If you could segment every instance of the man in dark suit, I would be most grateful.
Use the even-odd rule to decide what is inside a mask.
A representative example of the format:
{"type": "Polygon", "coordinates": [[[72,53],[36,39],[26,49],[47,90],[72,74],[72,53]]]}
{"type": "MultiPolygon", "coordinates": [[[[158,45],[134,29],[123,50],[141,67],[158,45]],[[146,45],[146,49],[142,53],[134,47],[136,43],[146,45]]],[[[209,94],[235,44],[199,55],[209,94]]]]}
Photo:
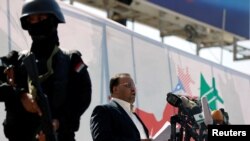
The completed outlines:
{"type": "Polygon", "coordinates": [[[135,100],[136,94],[136,90],[134,82],[130,75],[127,73],[120,73],[111,78],[110,83],[110,88],[111,98],[109,104],[101,105],[96,106],[91,116],[91,127],[90,125],[93,141],[150,141],[148,131],[147,129],[139,117],[134,113],[133,104],[135,100]]]}

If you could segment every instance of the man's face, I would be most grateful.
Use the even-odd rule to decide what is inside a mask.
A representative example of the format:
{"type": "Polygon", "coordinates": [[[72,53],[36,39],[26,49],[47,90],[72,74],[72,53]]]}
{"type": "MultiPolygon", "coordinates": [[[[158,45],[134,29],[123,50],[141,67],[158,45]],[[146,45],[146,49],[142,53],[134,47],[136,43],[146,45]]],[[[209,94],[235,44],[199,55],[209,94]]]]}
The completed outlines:
{"type": "Polygon", "coordinates": [[[46,14],[31,14],[33,15],[29,15],[26,20],[28,20],[26,21],[30,24],[35,24],[44,20],[48,18],[48,15],[46,14]]]}
{"type": "Polygon", "coordinates": [[[49,14],[43,13],[39,13],[41,14],[32,14],[27,16],[25,20],[27,21],[27,29],[33,40],[34,41],[44,42],[45,39],[50,38],[52,34],[56,32],[57,26],[57,24],[54,18],[54,17],[49,14]]]}
{"type": "Polygon", "coordinates": [[[131,77],[127,76],[124,76],[119,79],[119,83],[117,87],[116,85],[114,88],[114,92],[113,93],[115,97],[123,100],[132,104],[134,103],[136,95],[136,90],[134,82],[131,77]]]}

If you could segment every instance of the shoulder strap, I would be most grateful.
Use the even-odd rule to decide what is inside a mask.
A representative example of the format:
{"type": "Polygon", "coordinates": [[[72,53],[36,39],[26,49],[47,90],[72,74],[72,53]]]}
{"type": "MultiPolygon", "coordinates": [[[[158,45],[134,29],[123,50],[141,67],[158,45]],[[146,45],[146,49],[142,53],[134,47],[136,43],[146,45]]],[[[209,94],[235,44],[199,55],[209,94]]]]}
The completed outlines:
{"type": "MultiPolygon", "coordinates": [[[[48,77],[54,73],[54,71],[52,65],[52,59],[56,53],[60,51],[61,50],[57,47],[59,46],[55,46],[55,47],[47,61],[47,69],[48,71],[44,74],[40,75],[39,78],[40,82],[42,82],[48,78],[48,77]]],[[[22,50],[24,51],[20,51],[19,54],[19,59],[20,59],[26,56],[31,52],[27,50],[22,50]]]]}
{"type": "Polygon", "coordinates": [[[51,75],[55,72],[54,71],[52,65],[52,59],[55,54],[60,50],[57,45],[56,47],[55,45],[54,49],[51,54],[47,61],[47,71],[48,69],[47,73],[44,74],[39,76],[39,79],[41,82],[45,80],[51,75]]]}

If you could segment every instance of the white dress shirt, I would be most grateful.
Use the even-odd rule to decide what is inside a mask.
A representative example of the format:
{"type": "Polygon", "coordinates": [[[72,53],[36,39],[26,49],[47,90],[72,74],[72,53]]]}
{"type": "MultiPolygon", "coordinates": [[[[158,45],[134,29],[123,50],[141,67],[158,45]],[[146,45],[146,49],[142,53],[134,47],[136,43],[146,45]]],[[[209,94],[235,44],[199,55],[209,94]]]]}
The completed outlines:
{"type": "Polygon", "coordinates": [[[136,126],[140,134],[140,138],[143,139],[147,139],[147,137],[144,129],[143,126],[136,116],[134,114],[134,110],[135,110],[134,106],[127,102],[123,100],[115,98],[111,98],[111,100],[117,102],[126,112],[132,120],[136,126]]]}

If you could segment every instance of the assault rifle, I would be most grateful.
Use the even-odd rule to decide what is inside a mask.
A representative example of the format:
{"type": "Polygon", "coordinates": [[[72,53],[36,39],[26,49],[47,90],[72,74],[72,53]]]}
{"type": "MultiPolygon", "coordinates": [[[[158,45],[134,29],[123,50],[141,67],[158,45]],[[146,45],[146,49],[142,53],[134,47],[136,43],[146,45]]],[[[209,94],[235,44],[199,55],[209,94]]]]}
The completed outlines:
{"type": "Polygon", "coordinates": [[[43,93],[39,80],[38,70],[37,67],[34,54],[30,53],[27,55],[26,55],[23,61],[25,67],[27,71],[27,73],[29,77],[29,81],[31,81],[31,83],[36,89],[36,101],[38,105],[41,110],[42,114],[41,119],[41,129],[45,135],[46,137],[46,141],[57,141],[57,137],[55,132],[53,128],[52,121],[51,113],[49,105],[47,96],[43,93]]]}

